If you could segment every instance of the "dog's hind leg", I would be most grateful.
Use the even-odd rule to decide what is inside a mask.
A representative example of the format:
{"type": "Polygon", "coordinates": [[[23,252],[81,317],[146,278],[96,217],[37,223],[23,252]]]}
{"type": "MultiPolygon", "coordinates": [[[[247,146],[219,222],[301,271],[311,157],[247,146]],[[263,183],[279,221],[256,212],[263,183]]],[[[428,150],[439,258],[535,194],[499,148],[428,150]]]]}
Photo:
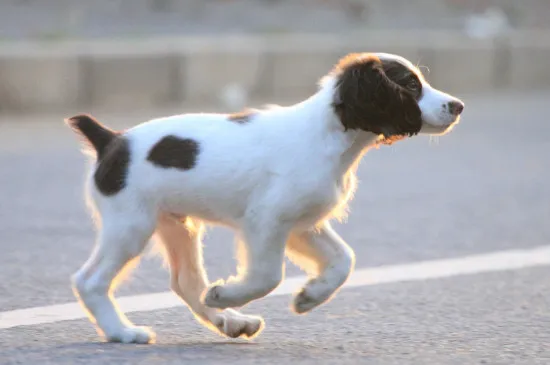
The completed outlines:
{"type": "Polygon", "coordinates": [[[91,321],[97,325],[99,332],[103,334],[108,341],[128,343],[148,343],[154,341],[154,333],[147,328],[134,326],[123,313],[119,311],[112,295],[118,281],[123,277],[123,273],[134,266],[152,234],[156,223],[155,214],[149,214],[143,206],[133,202],[129,203],[116,197],[103,200],[102,208],[99,212],[101,219],[101,225],[96,246],[91,256],[78,272],[72,276],[73,289],[77,297],[88,313],[91,321]]]}
{"type": "Polygon", "coordinates": [[[313,230],[305,232],[291,234],[286,247],[286,253],[289,258],[308,273],[312,277],[295,297],[293,302],[292,309],[299,314],[305,313],[330,300],[336,292],[348,278],[354,266],[355,258],[353,251],[333,229],[329,222],[325,222],[319,230],[313,230]]]}
{"type": "Polygon", "coordinates": [[[205,306],[201,300],[201,296],[209,284],[203,264],[202,253],[202,243],[203,223],[197,220],[190,219],[180,220],[167,215],[160,215],[155,236],[158,241],[163,245],[170,267],[171,275],[171,288],[187,305],[201,323],[212,330],[226,336],[234,338],[239,337],[252,338],[260,333],[264,325],[263,318],[256,316],[245,315],[231,309],[221,310],[205,306]]]}

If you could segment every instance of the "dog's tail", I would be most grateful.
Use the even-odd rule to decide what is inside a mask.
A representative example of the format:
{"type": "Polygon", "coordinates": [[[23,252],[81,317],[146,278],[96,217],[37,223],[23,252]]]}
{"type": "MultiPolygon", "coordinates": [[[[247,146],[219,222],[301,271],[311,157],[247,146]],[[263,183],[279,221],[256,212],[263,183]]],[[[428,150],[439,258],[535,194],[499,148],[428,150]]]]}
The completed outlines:
{"type": "Polygon", "coordinates": [[[78,115],[65,119],[65,123],[79,135],[83,141],[95,150],[98,158],[101,158],[104,154],[108,145],[120,135],[120,133],[105,126],[90,115],[81,114],[83,115],[78,115]]]}

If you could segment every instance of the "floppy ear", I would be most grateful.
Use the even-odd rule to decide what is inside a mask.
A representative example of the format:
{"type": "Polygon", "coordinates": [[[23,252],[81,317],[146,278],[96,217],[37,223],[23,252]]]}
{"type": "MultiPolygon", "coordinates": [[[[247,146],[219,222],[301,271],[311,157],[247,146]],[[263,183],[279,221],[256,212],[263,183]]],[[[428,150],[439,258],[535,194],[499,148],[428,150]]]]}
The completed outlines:
{"type": "Polygon", "coordinates": [[[351,54],[340,61],[335,70],[337,81],[333,105],[335,111],[346,129],[359,129],[381,135],[387,138],[398,136],[410,136],[418,133],[422,125],[421,112],[415,99],[412,94],[389,79],[384,72],[380,59],[373,55],[364,55],[351,54]]]}

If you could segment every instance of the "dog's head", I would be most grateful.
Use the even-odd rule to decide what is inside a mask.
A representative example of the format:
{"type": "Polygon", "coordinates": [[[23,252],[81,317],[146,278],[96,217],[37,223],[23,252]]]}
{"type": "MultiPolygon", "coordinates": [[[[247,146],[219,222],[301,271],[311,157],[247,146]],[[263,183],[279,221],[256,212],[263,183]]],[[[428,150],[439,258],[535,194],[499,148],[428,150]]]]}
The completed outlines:
{"type": "Polygon", "coordinates": [[[359,129],[380,135],[388,142],[420,133],[440,135],[446,133],[457,123],[464,108],[462,101],[431,86],[425,79],[419,69],[403,57],[384,53],[365,53],[361,54],[350,54],[340,60],[330,75],[335,81],[333,107],[345,129],[359,129]]]}

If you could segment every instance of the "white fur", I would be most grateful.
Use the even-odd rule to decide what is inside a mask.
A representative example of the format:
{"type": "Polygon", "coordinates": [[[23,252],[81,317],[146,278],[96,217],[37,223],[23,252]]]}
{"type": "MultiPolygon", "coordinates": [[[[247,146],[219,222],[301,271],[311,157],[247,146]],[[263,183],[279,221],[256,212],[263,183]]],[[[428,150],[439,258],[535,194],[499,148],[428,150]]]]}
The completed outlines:
{"type": "MultiPolygon", "coordinates": [[[[326,76],[317,93],[298,104],[259,111],[248,124],[231,123],[224,114],[186,114],[151,120],[124,132],[130,144],[131,158],[126,187],[114,196],[102,196],[90,177],[87,189],[91,204],[99,218],[100,231],[96,248],[88,261],[73,277],[75,291],[100,331],[111,341],[147,343],[155,338],[150,330],[134,326],[117,308],[111,296],[116,280],[140,255],[153,233],[165,249],[171,272],[171,287],[185,302],[202,323],[224,335],[252,337],[260,332],[264,321],[259,317],[244,315],[229,308],[242,306],[271,292],[282,280],[285,254],[309,273],[312,278],[295,297],[293,307],[296,313],[304,313],[329,300],[345,282],[354,266],[354,252],[330,226],[329,219],[343,216],[356,187],[355,171],[362,155],[379,141],[379,136],[368,132],[344,129],[331,107],[334,95],[335,79],[326,76]],[[239,276],[210,285],[202,263],[201,232],[205,222],[233,227],[239,238],[239,276]],[[189,170],[159,168],[147,161],[148,151],[167,134],[192,139],[199,143],[200,151],[196,165],[189,170]]],[[[424,93],[419,102],[424,121],[421,133],[444,134],[456,120],[442,105],[457,99],[433,88],[421,77],[424,93]]],[[[416,70],[409,61],[395,55],[377,54],[382,59],[394,59],[416,70]]]]}

